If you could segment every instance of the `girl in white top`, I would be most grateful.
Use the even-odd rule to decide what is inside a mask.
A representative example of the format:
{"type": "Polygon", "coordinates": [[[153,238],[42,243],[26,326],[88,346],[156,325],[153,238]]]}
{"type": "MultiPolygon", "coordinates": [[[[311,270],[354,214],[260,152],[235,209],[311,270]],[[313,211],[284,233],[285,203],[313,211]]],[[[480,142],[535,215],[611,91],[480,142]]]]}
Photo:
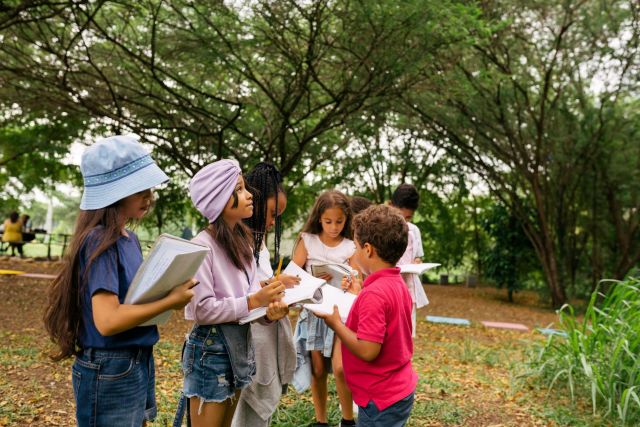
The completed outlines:
{"type": "MultiPolygon", "coordinates": [[[[417,322],[417,309],[425,306],[429,304],[427,296],[422,285],[419,274],[405,273],[401,275],[407,286],[412,299],[412,337],[416,338],[417,322]]],[[[415,236],[409,227],[408,238],[408,242],[407,247],[404,253],[397,263],[398,266],[415,263],[416,259],[416,246],[421,243],[416,243],[415,236]]]]}
{"type": "MultiPolygon", "coordinates": [[[[293,253],[293,262],[311,272],[311,265],[329,263],[348,264],[355,250],[355,245],[351,238],[351,212],[349,199],[339,191],[327,191],[319,196],[305,225],[293,253]]],[[[353,416],[352,396],[344,378],[341,353],[340,341],[334,338],[334,333],[323,321],[304,309],[298,321],[297,328],[307,328],[306,350],[311,352],[311,386],[317,427],[327,425],[327,378],[328,374],[325,363],[325,357],[331,357],[332,366],[342,413],[341,425],[354,425],[353,416]]],[[[330,275],[320,276],[327,281],[331,279],[330,275]]]]}

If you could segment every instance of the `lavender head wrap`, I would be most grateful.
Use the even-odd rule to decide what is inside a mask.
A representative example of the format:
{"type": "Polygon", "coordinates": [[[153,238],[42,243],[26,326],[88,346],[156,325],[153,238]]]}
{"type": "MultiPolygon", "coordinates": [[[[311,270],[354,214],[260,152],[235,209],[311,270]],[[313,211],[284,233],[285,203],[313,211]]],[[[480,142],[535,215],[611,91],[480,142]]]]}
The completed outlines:
{"type": "Polygon", "coordinates": [[[197,172],[190,181],[189,188],[191,199],[198,211],[202,214],[212,223],[219,217],[227,203],[233,192],[237,183],[238,176],[242,173],[237,160],[223,159],[207,165],[197,172]]]}

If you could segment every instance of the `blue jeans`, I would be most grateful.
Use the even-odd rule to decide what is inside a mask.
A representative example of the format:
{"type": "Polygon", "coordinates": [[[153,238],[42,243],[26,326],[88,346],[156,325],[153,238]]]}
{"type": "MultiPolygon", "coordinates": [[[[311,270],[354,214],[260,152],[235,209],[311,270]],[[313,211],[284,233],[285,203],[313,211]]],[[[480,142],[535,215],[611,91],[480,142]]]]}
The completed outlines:
{"type": "Polygon", "coordinates": [[[414,393],[411,393],[410,395],[380,412],[372,400],[365,407],[359,406],[357,425],[359,427],[401,427],[405,425],[410,415],[414,401],[414,393]]]}
{"type": "Polygon", "coordinates": [[[94,349],[86,349],[77,357],[72,367],[72,381],[76,405],[76,415],[78,426],[82,427],[123,426],[140,427],[145,420],[152,420],[156,415],[154,362],[153,358],[152,347],[142,347],[140,348],[114,350],[94,349]]]}

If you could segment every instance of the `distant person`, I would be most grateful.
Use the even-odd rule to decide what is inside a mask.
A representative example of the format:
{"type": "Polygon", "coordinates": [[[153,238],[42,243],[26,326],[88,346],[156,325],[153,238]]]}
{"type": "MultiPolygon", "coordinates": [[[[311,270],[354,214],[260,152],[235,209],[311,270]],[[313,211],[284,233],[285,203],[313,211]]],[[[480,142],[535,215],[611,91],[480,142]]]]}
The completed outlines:
{"type": "Polygon", "coordinates": [[[20,221],[19,214],[14,210],[9,216],[9,218],[4,221],[4,230],[2,238],[2,242],[7,242],[11,250],[11,256],[14,256],[16,251],[19,253],[21,258],[25,256],[23,255],[22,242],[22,224],[20,221]]]}
{"type": "Polygon", "coordinates": [[[409,232],[414,236],[414,241],[416,244],[414,247],[414,262],[420,263],[424,253],[420,231],[418,227],[412,223],[413,217],[419,206],[419,194],[415,186],[411,184],[403,183],[397,187],[392,196],[390,205],[400,210],[400,212],[407,222],[409,228],[409,232]]]}
{"type": "Polygon", "coordinates": [[[353,196],[350,200],[351,211],[354,216],[369,207],[373,204],[370,200],[364,197],[360,196],[353,196]]]}
{"type": "MultiPolygon", "coordinates": [[[[419,204],[419,193],[414,185],[404,183],[397,187],[392,196],[391,202],[391,206],[399,210],[401,214],[407,223],[408,229],[408,242],[405,253],[401,257],[398,265],[414,263],[420,263],[424,254],[420,232],[417,226],[411,222],[419,204]]],[[[419,276],[414,274],[402,274],[403,278],[407,285],[413,302],[412,311],[412,336],[416,338],[417,330],[417,309],[421,308],[429,304],[429,301],[419,276]]]]}
{"type": "Polygon", "coordinates": [[[32,229],[32,223],[28,214],[24,214],[20,216],[20,221],[22,225],[22,241],[25,243],[33,241],[35,238],[35,233],[32,229]]]}

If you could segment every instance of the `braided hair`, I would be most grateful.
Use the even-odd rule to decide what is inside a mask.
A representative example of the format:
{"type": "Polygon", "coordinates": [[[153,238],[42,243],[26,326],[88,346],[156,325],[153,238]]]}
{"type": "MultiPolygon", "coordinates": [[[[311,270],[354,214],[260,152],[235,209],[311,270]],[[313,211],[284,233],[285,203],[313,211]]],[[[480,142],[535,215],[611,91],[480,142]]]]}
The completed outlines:
{"type": "Polygon", "coordinates": [[[267,209],[267,200],[272,197],[275,197],[275,208],[276,214],[275,218],[274,255],[274,259],[279,259],[280,255],[280,243],[282,231],[282,223],[281,218],[278,214],[278,197],[279,193],[284,193],[282,182],[282,176],[276,167],[272,163],[262,162],[257,164],[251,172],[244,176],[245,182],[253,196],[253,203],[254,207],[253,214],[250,218],[244,220],[253,232],[254,240],[254,257],[259,265],[259,254],[262,248],[266,233],[267,209]]]}

